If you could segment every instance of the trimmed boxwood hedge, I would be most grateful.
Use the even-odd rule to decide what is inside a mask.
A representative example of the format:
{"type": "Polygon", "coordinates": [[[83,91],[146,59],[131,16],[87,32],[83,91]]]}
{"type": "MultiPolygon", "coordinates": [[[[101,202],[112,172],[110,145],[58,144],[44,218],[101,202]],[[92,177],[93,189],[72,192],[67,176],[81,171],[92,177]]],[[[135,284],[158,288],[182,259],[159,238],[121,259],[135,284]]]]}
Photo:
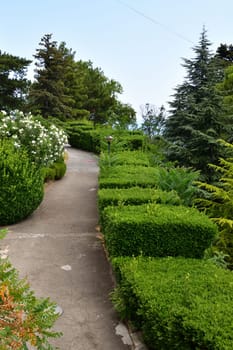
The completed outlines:
{"type": "MultiPolygon", "coordinates": [[[[122,151],[120,152],[114,152],[113,157],[112,155],[113,160],[113,164],[114,166],[118,165],[122,165],[133,166],[131,165],[138,166],[142,166],[149,167],[150,165],[150,161],[149,156],[147,153],[140,151],[122,151]]],[[[100,162],[106,157],[105,153],[102,153],[100,157],[100,162]]]]}
{"type": "Polygon", "coordinates": [[[73,147],[81,149],[87,151],[95,153],[100,153],[100,141],[101,139],[98,131],[94,130],[88,130],[80,128],[75,128],[74,131],[68,131],[68,136],[70,145],[73,147]]]}
{"type": "Polygon", "coordinates": [[[109,167],[101,170],[99,178],[99,188],[126,188],[138,186],[143,187],[154,187],[158,184],[159,169],[154,167],[137,166],[129,165],[130,166],[124,165],[117,165],[119,166],[109,167]]]}
{"type": "Polygon", "coordinates": [[[175,258],[152,258],[138,257],[136,258],[114,258],[113,263],[119,285],[115,291],[112,298],[117,309],[121,314],[122,318],[130,319],[143,333],[143,337],[150,349],[171,350],[233,350],[233,324],[232,320],[233,300],[233,276],[232,272],[219,268],[209,261],[195,259],[175,258]]]}
{"type": "Polygon", "coordinates": [[[199,258],[203,257],[205,249],[209,247],[214,238],[217,233],[217,226],[205,215],[194,208],[190,208],[182,206],[176,206],[156,204],[143,204],[145,205],[131,206],[108,207],[103,211],[102,218],[102,227],[106,243],[110,256],[135,256],[140,255],[161,257],[170,256],[180,256],[192,258],[199,258]]]}
{"type": "Polygon", "coordinates": [[[131,134],[130,131],[129,133],[124,135],[121,137],[119,137],[119,141],[121,142],[124,141],[125,143],[125,149],[132,150],[130,151],[137,150],[141,150],[143,147],[144,142],[145,138],[144,135],[131,134]]]}
{"type": "Polygon", "coordinates": [[[125,150],[137,150],[142,149],[144,142],[145,136],[140,132],[126,131],[121,131],[115,130],[111,128],[103,128],[99,127],[95,129],[92,124],[87,122],[79,122],[71,121],[66,123],[65,128],[68,135],[69,142],[71,146],[84,150],[92,152],[99,154],[102,148],[103,151],[107,151],[107,147],[106,136],[112,135],[114,139],[115,146],[111,146],[112,150],[119,147],[125,150]]]}
{"type": "Polygon", "coordinates": [[[171,191],[167,192],[159,189],[148,188],[134,187],[124,189],[100,189],[98,192],[98,202],[99,212],[101,213],[105,207],[109,206],[126,205],[138,205],[151,202],[156,203],[176,205],[180,205],[181,201],[178,195],[175,191],[171,191]]]}

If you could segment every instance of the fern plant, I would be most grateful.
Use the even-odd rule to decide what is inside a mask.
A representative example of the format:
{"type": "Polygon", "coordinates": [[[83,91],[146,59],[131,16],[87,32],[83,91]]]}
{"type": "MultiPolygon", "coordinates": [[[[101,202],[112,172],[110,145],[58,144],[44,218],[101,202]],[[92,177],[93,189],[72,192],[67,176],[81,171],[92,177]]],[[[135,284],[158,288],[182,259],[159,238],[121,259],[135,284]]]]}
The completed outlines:
{"type": "Polygon", "coordinates": [[[199,179],[200,173],[189,168],[179,167],[175,167],[177,168],[171,167],[167,169],[162,167],[159,169],[158,187],[164,191],[176,191],[180,198],[181,198],[182,204],[188,206],[192,206],[193,199],[197,194],[197,188],[194,184],[195,181],[199,179]]]}
{"type": "MultiPolygon", "coordinates": [[[[227,255],[226,259],[231,269],[233,269],[233,215],[232,217],[233,209],[233,158],[229,158],[223,159],[222,157],[219,161],[219,165],[210,164],[210,166],[219,176],[219,180],[217,184],[210,184],[202,182],[197,182],[198,187],[202,190],[203,196],[204,197],[194,200],[199,209],[204,210],[209,217],[219,226],[219,234],[213,246],[213,251],[221,251],[227,255]]],[[[228,151],[233,152],[233,145],[221,140],[220,142],[226,147],[228,151]]]]}

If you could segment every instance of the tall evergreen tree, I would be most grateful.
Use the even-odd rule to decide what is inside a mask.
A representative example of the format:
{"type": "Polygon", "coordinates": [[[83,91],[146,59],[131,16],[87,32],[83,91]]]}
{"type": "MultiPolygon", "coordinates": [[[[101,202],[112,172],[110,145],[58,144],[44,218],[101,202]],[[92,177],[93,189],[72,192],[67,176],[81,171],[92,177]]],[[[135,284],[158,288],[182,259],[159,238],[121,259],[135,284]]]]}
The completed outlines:
{"type": "Polygon", "coordinates": [[[70,100],[65,84],[66,73],[70,63],[74,56],[73,52],[66,49],[63,43],[59,47],[56,41],[52,41],[52,34],[46,34],[41,40],[39,44],[40,48],[36,50],[35,59],[36,59],[35,80],[31,87],[29,97],[29,105],[34,112],[38,112],[45,118],[52,116],[64,120],[72,116],[72,105],[73,101],[70,100]]]}
{"type": "Polygon", "coordinates": [[[23,58],[6,53],[0,51],[0,110],[10,111],[16,109],[20,110],[24,110],[25,102],[25,98],[28,91],[29,86],[29,82],[26,78],[27,69],[31,61],[23,58]]]}
{"type": "Polygon", "coordinates": [[[217,140],[223,135],[225,127],[223,117],[223,108],[222,97],[216,87],[219,77],[219,72],[216,66],[216,63],[210,51],[210,43],[207,37],[206,30],[203,29],[200,39],[199,44],[193,48],[195,55],[194,59],[184,59],[183,65],[186,69],[187,73],[184,83],[177,87],[174,95],[174,99],[170,104],[171,109],[170,114],[166,122],[164,135],[170,142],[170,146],[168,150],[168,157],[172,160],[178,160],[180,164],[198,169],[208,178],[212,177],[211,168],[207,165],[210,163],[217,164],[221,153],[221,146],[217,140]]]}

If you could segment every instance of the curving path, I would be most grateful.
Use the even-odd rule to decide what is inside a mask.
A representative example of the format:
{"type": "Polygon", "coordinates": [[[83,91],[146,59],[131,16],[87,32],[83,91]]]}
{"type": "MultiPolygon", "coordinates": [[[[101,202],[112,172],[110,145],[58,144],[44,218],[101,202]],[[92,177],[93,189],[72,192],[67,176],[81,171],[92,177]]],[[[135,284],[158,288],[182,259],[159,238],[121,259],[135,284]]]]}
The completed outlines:
{"type": "Polygon", "coordinates": [[[53,345],[57,346],[62,350],[125,350],[131,348],[127,339],[127,332],[125,339],[117,334],[121,327],[110,302],[108,295],[113,286],[110,269],[95,228],[98,223],[98,216],[96,202],[96,196],[98,176],[97,158],[89,153],[70,148],[68,152],[67,173],[63,179],[47,186],[44,199],[39,208],[27,219],[18,224],[9,226],[9,235],[1,242],[1,246],[8,255],[14,266],[19,270],[21,277],[27,276],[31,286],[38,297],[49,297],[59,305],[64,312],[56,323],[55,329],[63,332],[63,337],[52,341],[53,345]]]}

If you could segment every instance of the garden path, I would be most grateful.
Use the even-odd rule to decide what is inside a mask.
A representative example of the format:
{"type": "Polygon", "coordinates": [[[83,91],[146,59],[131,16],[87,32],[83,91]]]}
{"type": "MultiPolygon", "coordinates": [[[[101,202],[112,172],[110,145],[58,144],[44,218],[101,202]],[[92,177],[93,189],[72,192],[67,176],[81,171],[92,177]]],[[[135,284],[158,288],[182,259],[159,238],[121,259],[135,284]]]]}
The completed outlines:
{"type": "Polygon", "coordinates": [[[57,346],[62,350],[125,350],[131,348],[127,332],[125,338],[117,334],[122,328],[109,300],[109,293],[112,289],[113,285],[110,268],[96,230],[98,219],[96,200],[98,177],[98,171],[97,158],[90,153],[69,148],[68,153],[67,172],[64,178],[47,186],[44,199],[39,208],[27,219],[17,224],[9,226],[9,233],[2,242],[3,250],[8,253],[10,260],[20,273],[20,277],[27,277],[32,288],[38,297],[49,297],[61,307],[63,312],[56,323],[55,329],[63,332],[62,338],[51,341],[53,345],[57,346]]]}

